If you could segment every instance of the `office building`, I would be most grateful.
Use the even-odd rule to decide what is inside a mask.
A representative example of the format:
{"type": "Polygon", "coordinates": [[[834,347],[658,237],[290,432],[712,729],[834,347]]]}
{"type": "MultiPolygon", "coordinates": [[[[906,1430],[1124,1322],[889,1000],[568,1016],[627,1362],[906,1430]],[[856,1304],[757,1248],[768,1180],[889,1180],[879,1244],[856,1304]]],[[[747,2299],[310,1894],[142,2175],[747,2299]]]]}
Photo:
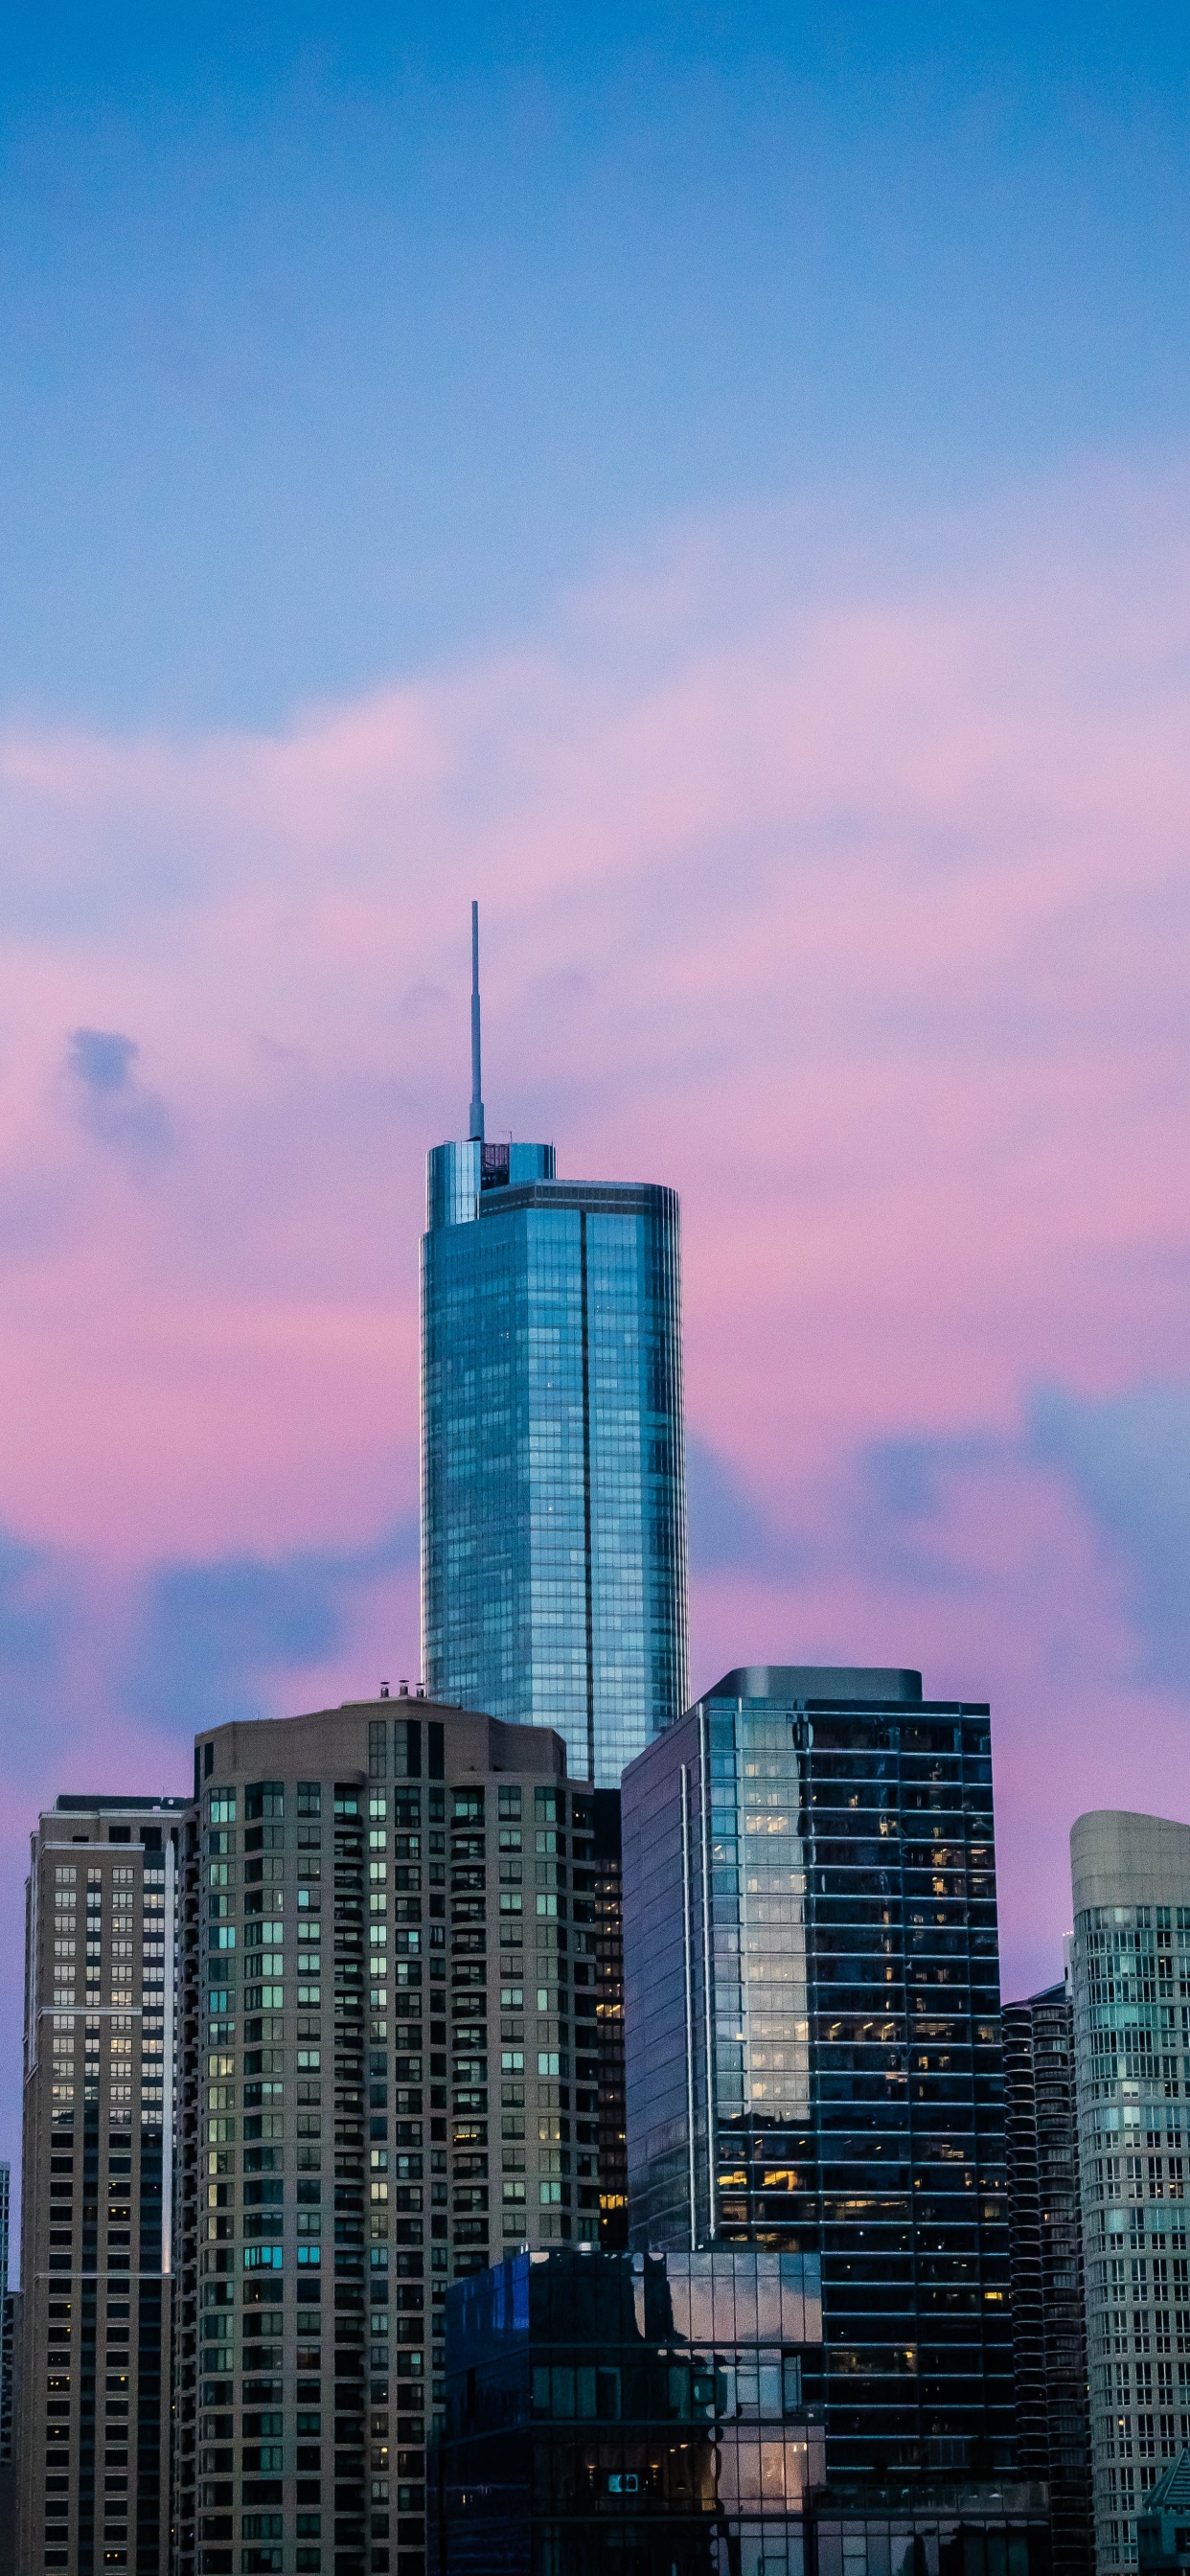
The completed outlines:
{"type": "Polygon", "coordinates": [[[444,2315],[448,2284],[517,2248],[598,2240],[599,1939],[594,1793],[569,1779],[561,1736],[406,1696],[210,1731],[196,1745],[196,1822],[182,1866],[183,1954],[178,2242],[175,2246],[177,2569],[203,2575],[424,2576],[425,2439],[444,2403],[444,2315]]]}
{"type": "Polygon", "coordinates": [[[628,1768],[622,1790],[629,2241],[641,2250],[740,2244],[812,2254],[821,2261],[828,2478],[897,2469],[1011,2469],[1013,2461],[1012,2365],[989,1717],[986,1705],[923,1702],[919,1674],[901,1671],[763,1667],[734,1671],[628,1768]]]}
{"type": "Polygon", "coordinates": [[[1074,1919],[1072,1967],[1080,2188],[1090,2395],[1096,2569],[1099,2575],[1137,2564],[1137,2516],[1160,2477],[1190,2440],[1190,2258],[1186,2225],[1187,2093],[1190,2065],[1183,1996],[1190,1993],[1190,1828],[1176,1821],[1106,1810],[1078,1818],[1071,1835],[1074,1919]]]}
{"type": "Polygon", "coordinates": [[[40,1818],[32,1840],[27,1899],[17,2564],[23,2576],[46,2570],[136,2570],[138,2576],[159,2576],[168,2549],[168,2296],[176,1845],[187,1801],[68,1796],[40,1818]]]}
{"type": "Polygon", "coordinates": [[[498,2571],[556,2571],[556,2576],[604,2576],[610,2568],[654,2576],[802,2576],[802,2508],[807,2486],[821,2474],[821,2322],[817,2257],[745,2247],[629,2255],[557,2249],[522,2255],[450,2291],[447,2306],[448,2413],[435,2460],[434,2576],[497,2576],[498,2571]]]}
{"type": "Polygon", "coordinates": [[[554,1725],[565,1739],[571,1774],[618,1788],[622,1766],[686,1706],[686,1532],[681,1354],[679,1210],[676,1193],[662,1186],[558,1180],[553,1145],[486,1141],[480,1092],[477,969],[473,1006],[473,1094],[469,1137],[431,1150],[421,1268],[422,1652],[426,1687],[436,1699],[484,1708],[505,1721],[554,1725]]]}
{"type": "Polygon", "coordinates": [[[1032,1997],[1005,2007],[1003,2018],[1007,2162],[1010,2221],[1017,2461],[1021,2475],[1046,2482],[1051,2501],[1054,2576],[1091,2576],[1093,2561],[1090,2445],[1074,2063],[1073,2008],[1065,1979],[1032,1997]]]}

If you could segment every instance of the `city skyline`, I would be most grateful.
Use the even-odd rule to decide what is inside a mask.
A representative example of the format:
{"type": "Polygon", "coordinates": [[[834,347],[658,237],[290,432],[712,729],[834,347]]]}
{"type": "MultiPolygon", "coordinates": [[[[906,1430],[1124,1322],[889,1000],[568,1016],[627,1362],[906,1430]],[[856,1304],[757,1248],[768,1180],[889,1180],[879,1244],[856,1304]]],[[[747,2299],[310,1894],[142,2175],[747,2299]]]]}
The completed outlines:
{"type": "MultiPolygon", "coordinates": [[[[1069,1916],[1065,1832],[1088,1802],[1129,1802],[1144,1767],[1187,1812],[1190,1215],[1185,1188],[1187,400],[1185,310],[1186,30],[1083,12],[950,31],[905,10],[504,16],[499,48],[474,18],[406,13],[400,46],[370,15],[265,4],[254,32],[67,16],[21,33],[6,88],[4,385],[14,512],[0,585],[0,1928],[15,1944],[28,1822],[59,1791],[183,1789],[194,1727],[346,1699],[417,1668],[417,1256],[425,1149],[456,1126],[469,900],[485,905],[490,1132],[550,1138],[562,1170],[644,1172],[682,1199],[693,1694],[745,1656],[924,1664],[934,1691],[993,1707],[1006,1992],[1032,1993],[1056,1976],[1069,1916]]],[[[15,2151],[15,2096],[5,2079],[0,2150],[15,2151]]]]}

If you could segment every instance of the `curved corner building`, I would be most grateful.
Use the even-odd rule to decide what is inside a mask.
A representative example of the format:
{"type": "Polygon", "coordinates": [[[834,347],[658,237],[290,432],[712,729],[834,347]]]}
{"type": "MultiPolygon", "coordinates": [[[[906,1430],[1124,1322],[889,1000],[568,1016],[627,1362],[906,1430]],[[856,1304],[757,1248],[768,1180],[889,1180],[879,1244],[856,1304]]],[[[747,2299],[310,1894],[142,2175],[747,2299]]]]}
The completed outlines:
{"type": "Polygon", "coordinates": [[[1083,2222],[1097,2576],[1138,2564],[1136,2517],[1149,2491],[1190,2439],[1190,2281],[1185,2174],[1190,2114],[1190,2028],[1183,1996],[1190,1992],[1190,1827],[1180,1822],[1121,1811],[1099,1811],[1078,1818],[1071,1833],[1074,1922],[1072,1965],[1080,2186],[1083,2222]]]}
{"type": "Polygon", "coordinates": [[[421,1556],[423,1676],[430,1695],[514,1722],[553,1725],[564,1738],[573,1775],[618,1788],[622,1767],[683,1712],[687,1698],[687,1577],[680,1297],[680,1219],[677,1193],[663,1186],[558,1180],[552,1144],[484,1142],[477,990],[473,993],[473,1093],[469,1139],[440,1145],[428,1154],[427,1221],[421,1256],[421,1556]]]}

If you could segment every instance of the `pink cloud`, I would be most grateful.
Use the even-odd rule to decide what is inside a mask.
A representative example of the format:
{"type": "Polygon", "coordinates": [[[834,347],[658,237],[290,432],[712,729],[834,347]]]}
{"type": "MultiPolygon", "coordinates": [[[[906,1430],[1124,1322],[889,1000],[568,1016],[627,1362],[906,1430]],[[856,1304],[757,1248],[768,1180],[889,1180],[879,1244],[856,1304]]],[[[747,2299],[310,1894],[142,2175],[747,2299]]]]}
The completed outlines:
{"type": "MultiPolygon", "coordinates": [[[[1076,486],[881,534],[787,510],[682,531],[560,605],[549,629],[501,654],[298,716],[280,736],[113,740],[13,725],[0,741],[0,1420],[0,1523],[132,1581],[150,1561],[363,1544],[411,1507],[416,1488],[416,1253],[425,1145],[461,1124],[466,1093],[467,902],[484,903],[486,1088],[492,1127],[555,1136],[562,1169],[672,1179],[684,1196],[689,1418],[774,1512],[829,1526],[831,1481],[872,1441],[970,1426],[1016,1441],[1027,1389],[1050,1377],[1098,1395],[1145,1377],[1189,1377],[1186,1112],[1190,492],[1180,472],[1132,482],[1106,470],[1076,486]],[[61,1073],[69,1030],[127,1031],[174,1140],[150,1167],[66,1114],[61,1073]]],[[[695,1596],[696,1678],[741,1658],[823,1652],[926,1663],[929,1683],[992,1697],[1002,1724],[1001,1796],[1021,1957],[1039,1955],[1064,1919],[1060,1833],[1038,1827],[1039,1741],[1062,1747],[1079,1804],[1118,1778],[1102,1747],[1121,1723],[1164,1764],[1182,1719],[1126,1666],[1127,1608],[1103,1604],[1103,1566],[1074,1505],[1028,1464],[1014,1487],[977,1478],[954,1524],[971,1583],[948,1593],[829,1548],[790,1584],[704,1576],[695,1596]],[[1105,1640],[1101,1658],[1062,1664],[1073,1631],[1105,1640]]],[[[362,1603],[346,1644],[302,1689],[352,1689],[383,1643],[362,1603]]],[[[412,1590],[392,1610],[414,1666],[412,1590]]]]}

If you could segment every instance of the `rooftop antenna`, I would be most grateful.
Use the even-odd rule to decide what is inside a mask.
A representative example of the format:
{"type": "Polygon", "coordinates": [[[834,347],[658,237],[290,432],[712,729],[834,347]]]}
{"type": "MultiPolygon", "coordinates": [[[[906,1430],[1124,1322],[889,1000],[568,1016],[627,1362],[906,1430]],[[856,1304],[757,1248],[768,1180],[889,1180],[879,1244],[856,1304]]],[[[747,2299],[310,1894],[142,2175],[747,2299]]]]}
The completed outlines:
{"type": "Polygon", "coordinates": [[[481,1034],[480,1013],[478,902],[472,901],[472,967],[473,971],[471,1011],[472,1094],[470,1106],[469,1139],[482,1142],[484,1135],[484,1114],[481,1079],[481,1034]]]}

